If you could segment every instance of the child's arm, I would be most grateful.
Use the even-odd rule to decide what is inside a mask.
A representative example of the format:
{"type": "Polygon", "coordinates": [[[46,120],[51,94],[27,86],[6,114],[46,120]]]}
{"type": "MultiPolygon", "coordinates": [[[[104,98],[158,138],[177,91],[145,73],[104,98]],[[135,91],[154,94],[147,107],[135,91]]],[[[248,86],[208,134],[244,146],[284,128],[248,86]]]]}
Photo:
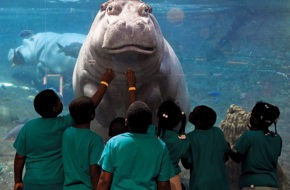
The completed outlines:
{"type": "Polygon", "coordinates": [[[109,190],[111,185],[112,181],[113,174],[105,171],[103,170],[102,170],[98,184],[97,189],[100,190],[109,190]]]}
{"type": "Polygon", "coordinates": [[[157,182],[157,190],[171,190],[170,184],[169,181],[161,181],[157,182]]]}
{"type": "Polygon", "coordinates": [[[134,71],[129,68],[128,69],[126,74],[128,85],[128,89],[130,104],[134,102],[135,100],[136,102],[136,77],[134,71]]]}
{"type": "Polygon", "coordinates": [[[21,190],[23,189],[23,185],[22,178],[23,170],[25,162],[26,157],[24,156],[22,156],[16,153],[15,155],[14,164],[14,182],[15,180],[14,190],[21,190]]]}
{"type": "Polygon", "coordinates": [[[101,171],[101,169],[99,165],[95,164],[94,165],[90,165],[90,172],[91,182],[94,190],[97,190],[97,186],[99,179],[101,171]]]}
{"type": "Polygon", "coordinates": [[[92,99],[94,103],[94,104],[96,108],[102,99],[108,86],[115,76],[114,71],[113,73],[112,69],[106,69],[106,72],[102,75],[100,83],[101,83],[101,84],[97,91],[96,92],[92,97],[92,99]]]}

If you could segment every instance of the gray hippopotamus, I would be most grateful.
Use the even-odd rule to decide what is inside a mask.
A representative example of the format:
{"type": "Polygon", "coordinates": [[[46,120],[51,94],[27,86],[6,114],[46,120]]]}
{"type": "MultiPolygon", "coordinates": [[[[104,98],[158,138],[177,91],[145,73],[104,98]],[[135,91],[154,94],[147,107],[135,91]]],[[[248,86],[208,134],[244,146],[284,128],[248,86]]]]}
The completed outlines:
{"type": "Polygon", "coordinates": [[[137,100],[145,101],[150,107],[155,115],[156,110],[162,101],[168,98],[174,98],[185,112],[189,112],[189,101],[188,90],[185,82],[184,75],[180,62],[172,48],[163,36],[159,25],[156,19],[152,13],[152,8],[147,4],[139,0],[109,0],[101,5],[101,7],[93,23],[86,39],[80,51],[74,71],[73,76],[73,86],[76,97],[83,95],[91,96],[98,89],[98,85],[102,74],[106,68],[112,68],[116,75],[109,87],[103,99],[96,110],[96,120],[102,127],[98,126],[96,130],[101,136],[106,137],[105,131],[112,119],[118,116],[124,116],[129,105],[128,90],[125,73],[129,67],[135,72],[137,80],[137,100]]]}
{"type": "MultiPolygon", "coordinates": [[[[20,36],[24,38],[21,45],[14,49],[10,49],[8,54],[8,58],[9,62],[13,65],[27,65],[36,67],[36,71],[31,75],[35,75],[37,82],[41,83],[43,78],[47,74],[59,74],[63,75],[64,79],[71,82],[71,78],[76,60],[77,55],[71,55],[71,52],[75,52],[75,54],[79,54],[76,50],[70,51],[72,44],[80,44],[79,47],[81,46],[85,39],[86,35],[75,33],[63,33],[63,34],[51,32],[47,32],[32,34],[30,31],[29,35],[20,36]]],[[[76,49],[75,45],[72,48],[76,49]]]]}

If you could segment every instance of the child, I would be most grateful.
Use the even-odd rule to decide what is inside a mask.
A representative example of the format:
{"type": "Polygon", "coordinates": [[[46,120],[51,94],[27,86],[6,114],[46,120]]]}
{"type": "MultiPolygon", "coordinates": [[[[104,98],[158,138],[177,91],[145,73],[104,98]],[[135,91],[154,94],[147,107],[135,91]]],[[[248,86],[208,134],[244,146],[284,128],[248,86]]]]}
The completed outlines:
{"type": "Polygon", "coordinates": [[[170,178],[171,190],[181,190],[182,188],[180,175],[181,169],[179,166],[179,162],[181,158],[185,156],[186,150],[189,144],[188,140],[185,135],[186,117],[185,113],[181,111],[180,107],[172,100],[167,100],[162,103],[159,107],[157,114],[158,120],[158,132],[157,136],[159,136],[165,143],[169,151],[170,157],[175,170],[174,171],[174,177],[170,178]]]}
{"type": "Polygon", "coordinates": [[[278,190],[278,184],[276,170],[277,169],[278,157],[280,156],[282,147],[282,141],[281,137],[277,134],[276,129],[276,123],[278,118],[280,114],[279,108],[275,106],[265,102],[257,102],[253,108],[251,113],[250,120],[249,130],[243,133],[237,142],[233,149],[229,154],[232,159],[237,162],[242,162],[242,170],[240,178],[240,188],[243,190],[253,189],[270,190],[278,190]],[[275,132],[270,131],[269,128],[274,122],[275,128],[275,132]]]}
{"type": "Polygon", "coordinates": [[[137,190],[139,189],[156,190],[154,189],[163,190],[170,190],[169,177],[170,179],[170,172],[172,165],[170,161],[169,154],[165,144],[157,138],[147,134],[148,127],[152,122],[152,113],[148,106],[143,102],[139,101],[134,101],[129,107],[126,116],[126,124],[128,127],[129,132],[118,135],[110,139],[105,146],[104,150],[98,165],[102,165],[102,170],[98,185],[98,190],[119,189],[137,190]]]}
{"type": "Polygon", "coordinates": [[[64,185],[64,190],[71,189],[94,189],[96,190],[100,172],[100,168],[97,164],[103,150],[103,141],[101,137],[95,133],[90,130],[90,122],[94,119],[95,115],[95,109],[92,99],[87,97],[84,96],[77,98],[70,103],[69,108],[70,114],[73,119],[75,123],[75,127],[70,127],[65,131],[63,135],[62,148],[62,153],[64,169],[65,180],[64,185]]]}
{"type": "MultiPolygon", "coordinates": [[[[70,115],[62,116],[57,116],[62,112],[63,106],[57,94],[53,90],[47,89],[37,94],[34,100],[34,107],[36,112],[42,117],[31,120],[24,125],[13,145],[16,149],[16,153],[14,161],[14,179],[15,181],[14,190],[21,190],[23,189],[30,190],[38,189],[36,190],[61,190],[63,187],[64,178],[61,151],[62,136],[65,129],[74,124],[70,115]],[[22,175],[25,164],[26,168],[23,183],[22,180],[22,175]]],[[[95,107],[99,104],[106,90],[108,85],[114,77],[114,72],[108,68],[101,78],[101,83],[99,88],[92,98],[95,107]]]]}
{"type": "MultiPolygon", "coordinates": [[[[125,124],[125,118],[123,117],[118,117],[114,119],[110,122],[108,134],[110,138],[117,135],[128,131],[128,129],[126,125],[125,124]]],[[[128,85],[128,90],[129,100],[130,104],[134,102],[136,99],[136,77],[134,71],[130,68],[128,68],[126,73],[126,77],[128,85]]]]}
{"type": "Polygon", "coordinates": [[[190,143],[189,154],[189,159],[183,159],[182,162],[186,168],[190,168],[190,183],[189,185],[190,189],[196,189],[211,190],[215,189],[224,190],[229,190],[229,187],[225,165],[225,161],[227,160],[227,153],[229,149],[223,133],[220,129],[214,126],[216,119],[216,112],[209,107],[203,105],[195,107],[189,116],[189,121],[195,126],[195,130],[191,132],[187,135],[190,143]]]}
{"type": "Polygon", "coordinates": [[[128,131],[128,129],[126,125],[125,124],[125,118],[121,117],[116,117],[118,118],[113,119],[110,124],[109,127],[109,136],[110,138],[120,134],[128,131]]]}

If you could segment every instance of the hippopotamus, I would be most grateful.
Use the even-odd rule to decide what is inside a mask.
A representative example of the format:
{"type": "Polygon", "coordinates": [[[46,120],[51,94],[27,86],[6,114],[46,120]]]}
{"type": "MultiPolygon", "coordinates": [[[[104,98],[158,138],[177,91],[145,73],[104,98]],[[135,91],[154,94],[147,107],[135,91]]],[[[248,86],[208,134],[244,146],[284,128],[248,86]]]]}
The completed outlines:
{"type": "Polygon", "coordinates": [[[71,78],[76,60],[77,55],[72,56],[65,53],[70,50],[66,47],[68,47],[72,44],[81,44],[85,41],[86,35],[75,33],[63,33],[63,34],[51,32],[46,32],[33,34],[32,32],[26,32],[20,36],[24,38],[21,45],[14,49],[10,49],[8,54],[8,58],[9,62],[13,65],[35,65],[36,69],[35,73],[32,74],[35,75],[35,81],[41,84],[43,77],[47,74],[61,74],[65,80],[71,82],[71,78]]]}
{"type": "Polygon", "coordinates": [[[183,70],[178,58],[170,45],[164,37],[157,21],[152,12],[152,8],[147,4],[139,0],[110,0],[102,4],[95,18],[85,41],[79,53],[73,74],[73,87],[76,97],[84,95],[91,96],[97,91],[102,73],[108,68],[112,68],[115,74],[115,77],[109,86],[102,100],[96,109],[96,126],[92,128],[104,138],[106,137],[106,129],[113,118],[124,116],[129,105],[128,88],[125,74],[128,68],[132,69],[135,73],[137,81],[136,84],[136,95],[137,100],[144,101],[152,110],[154,115],[156,115],[156,111],[161,102],[167,99],[174,99],[186,113],[189,112],[189,97],[183,70]]]}

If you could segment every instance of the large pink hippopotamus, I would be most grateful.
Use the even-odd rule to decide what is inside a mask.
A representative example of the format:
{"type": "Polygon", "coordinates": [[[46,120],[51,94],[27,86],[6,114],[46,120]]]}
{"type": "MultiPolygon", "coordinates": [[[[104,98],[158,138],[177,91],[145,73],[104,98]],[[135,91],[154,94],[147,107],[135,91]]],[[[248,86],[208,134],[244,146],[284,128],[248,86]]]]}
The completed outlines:
{"type": "Polygon", "coordinates": [[[98,126],[95,130],[104,137],[106,136],[105,128],[107,128],[112,119],[118,116],[124,116],[129,105],[128,90],[125,74],[129,67],[135,72],[137,80],[137,100],[145,101],[150,107],[154,113],[162,101],[168,98],[174,98],[184,111],[188,112],[189,108],[189,101],[188,90],[185,82],[184,75],[180,62],[172,48],[163,36],[159,25],[156,19],[152,13],[152,8],[147,4],[139,0],[109,0],[101,5],[101,7],[92,25],[85,41],[80,51],[75,67],[73,75],[73,86],[76,97],[83,95],[91,96],[97,89],[100,81],[100,77],[106,68],[112,68],[116,75],[109,87],[103,99],[96,110],[96,120],[102,127],[98,126]]]}

